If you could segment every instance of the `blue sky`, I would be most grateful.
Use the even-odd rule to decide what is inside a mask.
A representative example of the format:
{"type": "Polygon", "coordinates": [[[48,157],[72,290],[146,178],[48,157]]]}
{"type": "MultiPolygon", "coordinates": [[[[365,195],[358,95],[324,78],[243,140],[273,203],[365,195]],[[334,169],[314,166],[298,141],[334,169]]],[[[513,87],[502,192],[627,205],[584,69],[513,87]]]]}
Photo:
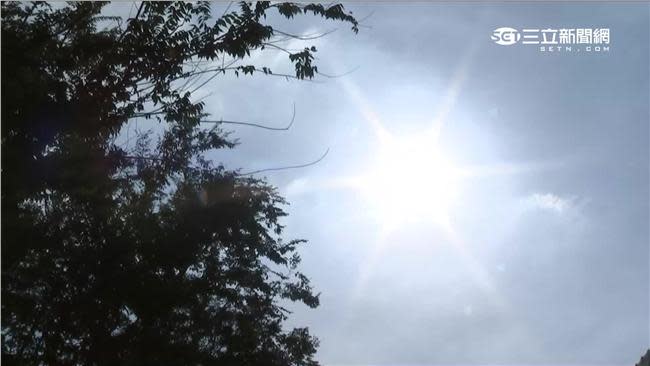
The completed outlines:
{"type": "MultiPolygon", "coordinates": [[[[357,36],[344,27],[304,17],[291,23],[272,16],[270,22],[285,31],[307,34],[339,28],[336,32],[311,42],[286,44],[289,49],[316,44],[321,72],[351,74],[314,83],[268,77],[218,78],[203,89],[208,110],[214,117],[278,125],[286,124],[296,103],[296,122],[288,132],[273,132],[241,127],[232,129],[242,145],[232,151],[216,151],[211,157],[233,168],[255,169],[308,162],[330,149],[326,158],[314,167],[266,174],[289,201],[286,236],[309,239],[302,251],[303,269],[321,295],[321,306],[314,310],[295,305],[289,325],[307,326],[322,340],[318,358],[324,365],[417,364],[634,364],[650,345],[649,209],[650,141],[649,123],[650,7],[647,3],[492,3],[370,3],[346,5],[359,17],[370,16],[357,36]],[[498,27],[529,28],[610,28],[610,51],[542,53],[534,45],[499,46],[489,38],[498,27]]],[[[292,72],[285,53],[268,51],[247,62],[270,66],[274,72],[292,72]]]]}

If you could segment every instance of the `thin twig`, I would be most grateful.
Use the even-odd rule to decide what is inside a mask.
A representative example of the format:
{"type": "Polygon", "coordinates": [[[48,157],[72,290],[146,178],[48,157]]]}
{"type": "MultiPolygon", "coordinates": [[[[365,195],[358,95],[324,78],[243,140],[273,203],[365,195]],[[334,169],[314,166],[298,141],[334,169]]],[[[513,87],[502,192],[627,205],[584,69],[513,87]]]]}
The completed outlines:
{"type": "Polygon", "coordinates": [[[235,121],[219,120],[201,120],[200,123],[228,124],[241,125],[255,127],[269,130],[280,131],[285,131],[290,129],[294,122],[296,113],[295,106],[294,102],[292,116],[289,124],[285,127],[272,127],[261,124],[256,123],[242,122],[235,121]]]}
{"type": "Polygon", "coordinates": [[[356,71],[361,67],[359,66],[357,66],[352,69],[346,72],[339,74],[329,74],[323,73],[319,71],[316,71],[316,74],[320,75],[327,78],[337,78],[345,76],[350,74],[356,71]]]}
{"type": "Polygon", "coordinates": [[[233,4],[233,1],[230,1],[229,3],[222,14],[223,15],[219,18],[221,18],[226,15],[226,14],[230,9],[233,4]]]}
{"type": "Polygon", "coordinates": [[[121,157],[126,159],[141,160],[146,160],[157,161],[161,161],[165,160],[163,158],[147,156],[137,156],[129,155],[125,155],[121,157]]]}
{"type": "Polygon", "coordinates": [[[145,1],[141,1],[140,5],[138,8],[138,10],[134,18],[132,19],[128,19],[127,21],[127,25],[123,32],[121,33],[119,38],[118,39],[117,43],[120,43],[123,37],[124,37],[128,30],[130,24],[133,20],[137,20],[139,17],[141,13],[145,3],[145,1]]]}
{"type": "Polygon", "coordinates": [[[311,162],[305,164],[289,166],[262,169],[249,172],[242,173],[238,174],[241,176],[257,174],[262,172],[279,171],[293,169],[303,168],[311,166],[316,164],[323,160],[327,156],[329,152],[329,147],[322,156],[315,160],[311,162]]]}
{"type": "Polygon", "coordinates": [[[325,36],[337,31],[336,27],[335,29],[330,30],[319,34],[313,35],[309,35],[301,36],[282,31],[275,29],[274,28],[273,32],[276,33],[295,39],[302,40],[312,40],[324,37],[325,36]]]}

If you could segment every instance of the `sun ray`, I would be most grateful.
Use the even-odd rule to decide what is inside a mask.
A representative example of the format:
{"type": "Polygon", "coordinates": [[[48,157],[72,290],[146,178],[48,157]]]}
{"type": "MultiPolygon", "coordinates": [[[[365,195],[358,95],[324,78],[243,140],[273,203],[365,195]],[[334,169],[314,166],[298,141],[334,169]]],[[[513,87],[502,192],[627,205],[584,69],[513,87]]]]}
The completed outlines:
{"type": "Polygon", "coordinates": [[[497,293],[486,271],[457,237],[450,218],[449,209],[457,193],[460,178],[471,173],[450,163],[439,148],[440,137],[450,114],[454,107],[467,77],[469,67],[474,58],[477,42],[472,42],[462,57],[439,106],[438,110],[429,127],[418,136],[401,139],[390,134],[383,125],[380,118],[370,105],[358,86],[348,79],[343,80],[344,90],[357,106],[377,137],[379,148],[376,165],[360,176],[345,180],[351,186],[366,194],[385,214],[377,242],[361,268],[356,290],[361,293],[365,283],[372,274],[376,263],[388,246],[384,236],[395,226],[399,226],[407,211],[411,211],[417,216],[428,215],[431,223],[435,224],[446,233],[459,253],[463,256],[477,283],[489,293],[497,293]]]}
{"type": "Polygon", "coordinates": [[[379,117],[372,108],[367,100],[357,85],[348,79],[343,79],[342,84],[344,90],[357,107],[363,116],[365,121],[370,125],[373,132],[380,143],[388,141],[393,138],[383,125],[379,117]]]}

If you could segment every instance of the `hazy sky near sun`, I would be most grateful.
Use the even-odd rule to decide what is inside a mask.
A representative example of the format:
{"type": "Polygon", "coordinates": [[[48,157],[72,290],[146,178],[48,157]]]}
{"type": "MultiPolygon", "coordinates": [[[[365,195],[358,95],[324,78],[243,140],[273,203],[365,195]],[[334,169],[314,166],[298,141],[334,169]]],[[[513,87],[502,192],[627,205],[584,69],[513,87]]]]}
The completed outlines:
{"type": "MultiPolygon", "coordinates": [[[[230,167],[250,170],[309,162],[330,148],[329,156],[313,167],[265,174],[289,201],[286,236],[309,239],[302,251],[302,268],[322,297],[317,310],[294,305],[290,325],[307,326],[322,340],[317,358],[324,364],[634,364],[650,345],[649,262],[649,86],[650,5],[638,3],[540,4],[459,4],[435,3],[347,5],[366,24],[356,36],[347,27],[304,17],[288,22],[272,16],[269,21],[283,30],[306,34],[338,28],[336,32],[317,40],[286,45],[295,48],[316,44],[319,70],[332,74],[356,71],[335,79],[318,78],[322,83],[299,82],[264,76],[216,79],[203,89],[208,110],[215,117],[281,126],[289,122],[294,101],[297,121],[289,131],[276,132],[240,127],[232,129],[242,145],[231,151],[217,151],[211,156],[230,167]],[[430,163],[419,155],[395,172],[408,203],[399,204],[392,226],[386,210],[365,187],[349,183],[380,162],[382,133],[408,143],[439,126],[436,148],[451,166],[466,173],[454,182],[453,199],[447,189],[420,202],[412,194],[430,163]],[[610,51],[603,53],[542,53],[530,45],[499,46],[489,38],[498,27],[529,28],[610,28],[610,51]],[[444,199],[446,222],[410,217],[407,209],[444,199]]],[[[292,72],[285,53],[269,51],[252,60],[277,72],[292,72]]]]}

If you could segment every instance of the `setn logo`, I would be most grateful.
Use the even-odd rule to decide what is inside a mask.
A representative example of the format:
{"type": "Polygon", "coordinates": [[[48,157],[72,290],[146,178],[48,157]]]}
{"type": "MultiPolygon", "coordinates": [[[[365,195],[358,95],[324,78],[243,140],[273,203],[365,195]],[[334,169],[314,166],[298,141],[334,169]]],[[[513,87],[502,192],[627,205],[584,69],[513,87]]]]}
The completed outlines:
{"type": "Polygon", "coordinates": [[[516,29],[507,27],[501,27],[494,30],[491,39],[496,43],[500,45],[512,45],[516,43],[521,39],[521,35],[516,29]]]}

